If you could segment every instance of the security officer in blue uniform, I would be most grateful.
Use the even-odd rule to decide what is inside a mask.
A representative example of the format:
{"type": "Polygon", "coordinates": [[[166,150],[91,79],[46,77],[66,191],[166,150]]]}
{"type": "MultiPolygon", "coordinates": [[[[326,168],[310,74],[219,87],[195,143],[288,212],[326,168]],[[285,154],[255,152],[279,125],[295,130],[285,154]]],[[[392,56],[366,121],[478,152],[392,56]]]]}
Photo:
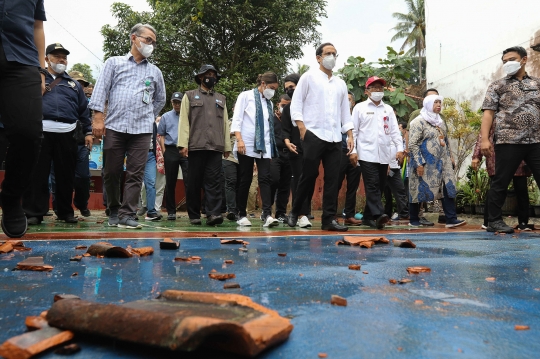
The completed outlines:
{"type": "Polygon", "coordinates": [[[27,215],[29,225],[36,225],[41,223],[49,208],[49,195],[48,180],[52,161],[54,161],[56,184],[56,205],[58,220],[62,220],[68,223],[77,223],[72,205],[73,185],[77,153],[77,141],[83,138],[86,146],[90,147],[92,143],[92,131],[87,98],[81,85],[66,73],[68,51],[59,43],[49,45],[46,49],[46,61],[48,65],[46,77],[46,91],[43,97],[43,138],[40,153],[31,184],[23,196],[23,209],[27,215]]]}

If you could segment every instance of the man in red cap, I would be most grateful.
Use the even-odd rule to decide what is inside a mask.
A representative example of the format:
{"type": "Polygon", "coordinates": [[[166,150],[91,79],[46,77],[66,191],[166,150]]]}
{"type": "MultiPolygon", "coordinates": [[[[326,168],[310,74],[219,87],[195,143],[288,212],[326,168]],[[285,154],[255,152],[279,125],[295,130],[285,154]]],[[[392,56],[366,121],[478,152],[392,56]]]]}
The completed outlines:
{"type": "Polygon", "coordinates": [[[365,92],[369,99],[356,105],[353,110],[352,119],[354,126],[353,132],[356,143],[355,154],[350,156],[351,162],[358,160],[360,164],[366,193],[366,205],[363,220],[363,224],[380,229],[384,228],[385,224],[389,221],[389,217],[385,214],[381,198],[381,192],[385,185],[391,159],[391,149],[394,145],[397,149],[396,157],[400,162],[403,157],[403,144],[397,121],[392,107],[382,101],[386,84],[384,79],[373,76],[366,81],[365,92]]]}

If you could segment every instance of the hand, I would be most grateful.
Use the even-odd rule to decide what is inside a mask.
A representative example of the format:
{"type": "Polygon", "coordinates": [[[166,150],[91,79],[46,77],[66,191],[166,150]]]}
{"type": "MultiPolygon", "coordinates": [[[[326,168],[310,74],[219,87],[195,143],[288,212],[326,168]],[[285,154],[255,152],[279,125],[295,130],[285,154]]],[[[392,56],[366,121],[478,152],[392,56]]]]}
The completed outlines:
{"type": "Polygon", "coordinates": [[[397,152],[396,157],[397,160],[400,164],[402,161],[404,156],[404,152],[397,152]]]}
{"type": "Polygon", "coordinates": [[[349,155],[349,160],[351,164],[353,167],[357,167],[358,165],[358,157],[357,153],[354,153],[349,155]]]}
{"type": "Polygon", "coordinates": [[[225,157],[223,158],[228,158],[230,155],[230,151],[225,151],[223,156],[225,157]]]}
{"type": "Polygon", "coordinates": [[[481,145],[481,151],[482,155],[486,157],[490,157],[493,153],[493,147],[491,143],[488,138],[484,139],[485,138],[482,138],[481,145]]]}
{"type": "Polygon", "coordinates": [[[305,135],[307,131],[306,127],[304,126],[300,127],[299,126],[300,137],[303,142],[305,135]]]}
{"type": "Polygon", "coordinates": [[[477,159],[473,159],[471,163],[471,167],[476,171],[479,169],[480,165],[480,161],[477,159]]]}
{"type": "Polygon", "coordinates": [[[424,172],[424,167],[422,166],[418,166],[416,170],[418,176],[421,177],[423,176],[424,172]]]}
{"type": "Polygon", "coordinates": [[[90,151],[92,148],[93,141],[93,137],[92,135],[89,135],[85,136],[85,145],[90,151]]]}
{"type": "Polygon", "coordinates": [[[40,73],[41,77],[41,89],[42,95],[44,95],[46,91],[45,84],[45,75],[40,73]]]}
{"type": "Polygon", "coordinates": [[[239,154],[245,155],[246,153],[246,148],[244,143],[242,139],[237,140],[237,150],[239,154]]]}
{"type": "Polygon", "coordinates": [[[285,143],[287,147],[291,153],[298,154],[297,149],[297,147],[292,143],[287,141],[286,143],[285,143]]]}
{"type": "Polygon", "coordinates": [[[95,112],[92,123],[92,132],[95,138],[101,139],[104,134],[105,136],[106,131],[104,123],[104,118],[103,113],[99,112],[95,112]]]}
{"type": "Polygon", "coordinates": [[[188,157],[188,148],[186,147],[182,148],[180,148],[179,151],[181,157],[188,157]]]}
{"type": "Polygon", "coordinates": [[[347,137],[347,145],[348,151],[347,155],[350,155],[352,151],[353,151],[355,147],[354,143],[354,139],[351,137],[347,137]]]}

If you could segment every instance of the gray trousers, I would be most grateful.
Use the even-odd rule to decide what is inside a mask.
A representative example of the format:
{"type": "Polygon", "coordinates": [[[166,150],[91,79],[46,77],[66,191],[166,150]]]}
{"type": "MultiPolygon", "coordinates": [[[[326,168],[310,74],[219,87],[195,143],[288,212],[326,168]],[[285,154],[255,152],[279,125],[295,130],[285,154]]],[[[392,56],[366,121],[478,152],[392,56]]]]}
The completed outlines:
{"type": "Polygon", "coordinates": [[[145,170],[152,134],[134,134],[122,133],[107,129],[103,150],[106,159],[104,167],[104,183],[107,195],[107,206],[112,213],[118,212],[118,217],[134,217],[136,212],[145,170]],[[125,178],[122,201],[120,199],[121,183],[125,156],[126,158],[126,165],[125,178]]]}

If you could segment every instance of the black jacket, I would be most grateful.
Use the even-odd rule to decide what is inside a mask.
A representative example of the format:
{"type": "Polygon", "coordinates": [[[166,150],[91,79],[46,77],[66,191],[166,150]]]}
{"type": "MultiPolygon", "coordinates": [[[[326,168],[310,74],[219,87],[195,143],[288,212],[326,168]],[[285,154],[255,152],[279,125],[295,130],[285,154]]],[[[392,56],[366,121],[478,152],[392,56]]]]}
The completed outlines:
{"type": "MultiPolygon", "coordinates": [[[[298,127],[293,126],[291,119],[290,110],[290,104],[284,105],[283,111],[281,117],[282,141],[287,139],[297,147],[298,154],[303,154],[302,143],[300,137],[300,133],[298,127]]],[[[293,152],[289,155],[295,155],[293,152]]]]}

